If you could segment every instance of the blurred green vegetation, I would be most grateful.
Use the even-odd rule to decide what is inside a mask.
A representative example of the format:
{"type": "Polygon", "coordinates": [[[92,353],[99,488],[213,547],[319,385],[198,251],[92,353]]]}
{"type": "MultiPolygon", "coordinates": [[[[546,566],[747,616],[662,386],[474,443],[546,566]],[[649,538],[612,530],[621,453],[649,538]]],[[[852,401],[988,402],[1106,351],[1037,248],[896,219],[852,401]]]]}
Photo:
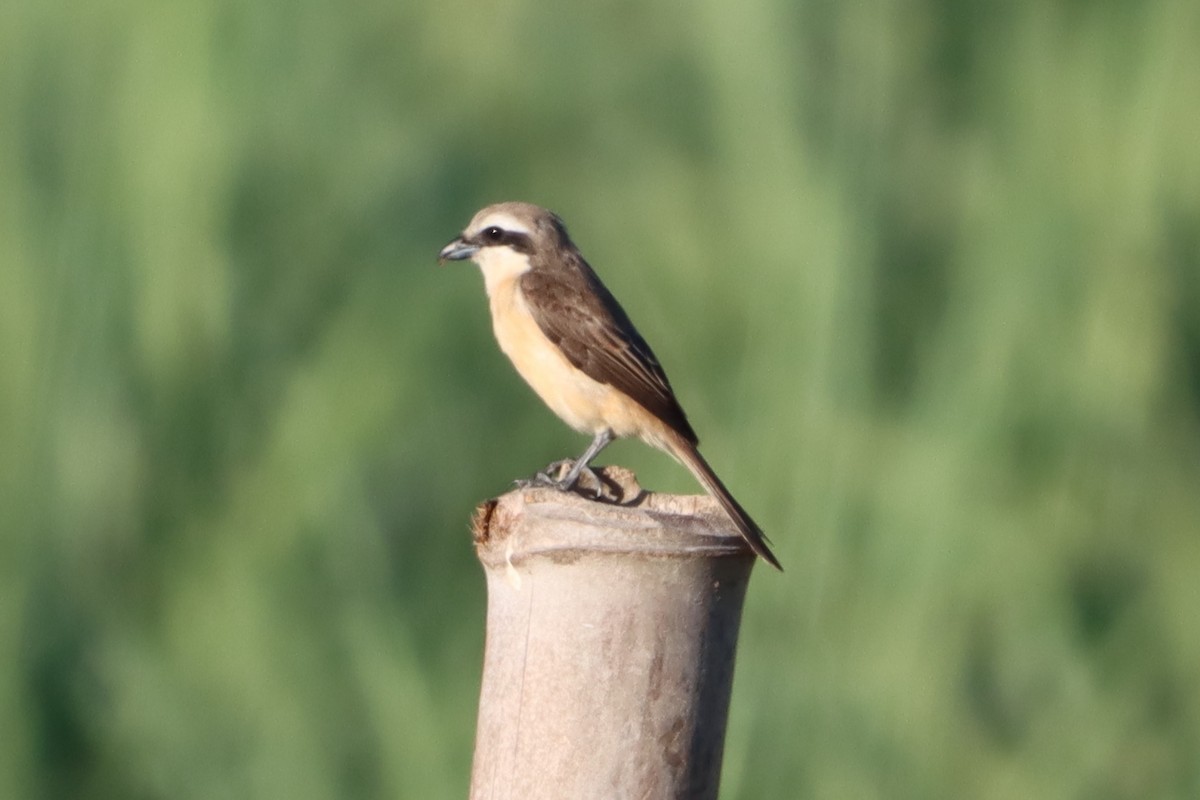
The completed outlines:
{"type": "MultiPolygon", "coordinates": [[[[770,533],[788,572],[757,575],[746,610],[723,785],[724,798],[1197,798],[1200,788],[1200,6],[1193,2],[701,2],[693,4],[194,2],[15,0],[0,10],[0,798],[458,798],[467,788],[486,599],[465,526],[473,504],[586,443],[543,409],[496,350],[476,269],[435,266],[435,253],[485,202],[522,198],[555,208],[662,358],[714,464],[770,533]]],[[[609,451],[657,490],[697,491],[682,469],[634,442],[609,451]]]]}

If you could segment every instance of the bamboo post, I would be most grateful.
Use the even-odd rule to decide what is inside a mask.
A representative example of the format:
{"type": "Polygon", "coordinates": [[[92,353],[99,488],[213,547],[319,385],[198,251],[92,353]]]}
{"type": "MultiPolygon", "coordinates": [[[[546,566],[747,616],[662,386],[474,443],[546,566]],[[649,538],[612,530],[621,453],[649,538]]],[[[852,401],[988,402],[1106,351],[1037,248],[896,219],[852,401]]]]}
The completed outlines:
{"type": "Polygon", "coordinates": [[[550,489],[516,490],[477,509],[474,526],[477,554],[485,569],[488,591],[486,646],[471,787],[471,800],[619,800],[623,798],[716,799],[742,604],[754,557],[715,503],[706,496],[654,495],[642,491],[629,471],[611,466],[599,471],[612,501],[600,502],[550,489]]]}

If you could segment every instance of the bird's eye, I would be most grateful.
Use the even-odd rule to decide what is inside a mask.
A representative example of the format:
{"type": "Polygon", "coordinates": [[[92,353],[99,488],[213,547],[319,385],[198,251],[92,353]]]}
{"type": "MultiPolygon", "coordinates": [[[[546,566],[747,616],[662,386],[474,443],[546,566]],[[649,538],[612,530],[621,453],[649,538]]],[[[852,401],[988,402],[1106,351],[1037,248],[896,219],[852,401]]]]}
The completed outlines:
{"type": "Polygon", "coordinates": [[[499,226],[493,226],[486,228],[483,232],[483,238],[490,243],[499,243],[503,238],[504,232],[499,226]]]}

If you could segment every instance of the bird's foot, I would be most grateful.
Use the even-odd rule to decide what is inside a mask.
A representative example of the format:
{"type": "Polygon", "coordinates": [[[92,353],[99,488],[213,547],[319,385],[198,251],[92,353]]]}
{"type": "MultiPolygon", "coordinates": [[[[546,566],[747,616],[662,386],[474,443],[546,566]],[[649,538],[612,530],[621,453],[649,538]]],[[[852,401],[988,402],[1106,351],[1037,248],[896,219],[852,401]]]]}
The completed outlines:
{"type": "Polygon", "coordinates": [[[574,463],[569,458],[553,462],[530,478],[514,480],[514,484],[519,488],[553,488],[564,491],[571,488],[563,478],[565,471],[569,471],[574,463]]]}
{"type": "Polygon", "coordinates": [[[561,459],[551,463],[538,473],[536,477],[544,485],[553,487],[566,492],[571,489],[578,479],[568,482],[567,478],[576,463],[571,459],[561,459]]]}
{"type": "Polygon", "coordinates": [[[513,482],[519,488],[553,488],[563,492],[580,489],[579,494],[585,494],[582,487],[587,487],[587,493],[594,499],[600,499],[603,494],[603,484],[595,472],[588,466],[582,466],[572,478],[571,474],[575,467],[576,462],[571,459],[562,459],[552,463],[529,479],[519,479],[513,482]]]}

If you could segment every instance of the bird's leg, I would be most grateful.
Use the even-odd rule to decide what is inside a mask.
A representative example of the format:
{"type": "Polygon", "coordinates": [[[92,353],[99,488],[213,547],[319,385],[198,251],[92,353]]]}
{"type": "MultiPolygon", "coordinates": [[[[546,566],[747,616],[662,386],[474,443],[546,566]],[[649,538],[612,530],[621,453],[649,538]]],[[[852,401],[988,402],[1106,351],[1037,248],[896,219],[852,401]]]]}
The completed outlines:
{"type": "Polygon", "coordinates": [[[539,486],[550,487],[563,491],[569,491],[576,485],[581,475],[586,473],[595,485],[597,498],[601,496],[603,489],[602,483],[588,465],[613,438],[611,430],[605,429],[598,433],[584,453],[577,460],[563,459],[552,463],[534,475],[532,479],[518,479],[513,483],[521,488],[531,488],[539,486]],[[560,479],[554,477],[567,465],[571,465],[569,471],[560,479]]]}
{"type": "Polygon", "coordinates": [[[581,474],[586,471],[597,487],[597,497],[600,492],[600,481],[591,470],[589,464],[612,440],[612,431],[606,428],[598,432],[592,442],[581,456],[577,459],[564,477],[555,483],[560,490],[567,491],[574,487],[581,474]]]}

